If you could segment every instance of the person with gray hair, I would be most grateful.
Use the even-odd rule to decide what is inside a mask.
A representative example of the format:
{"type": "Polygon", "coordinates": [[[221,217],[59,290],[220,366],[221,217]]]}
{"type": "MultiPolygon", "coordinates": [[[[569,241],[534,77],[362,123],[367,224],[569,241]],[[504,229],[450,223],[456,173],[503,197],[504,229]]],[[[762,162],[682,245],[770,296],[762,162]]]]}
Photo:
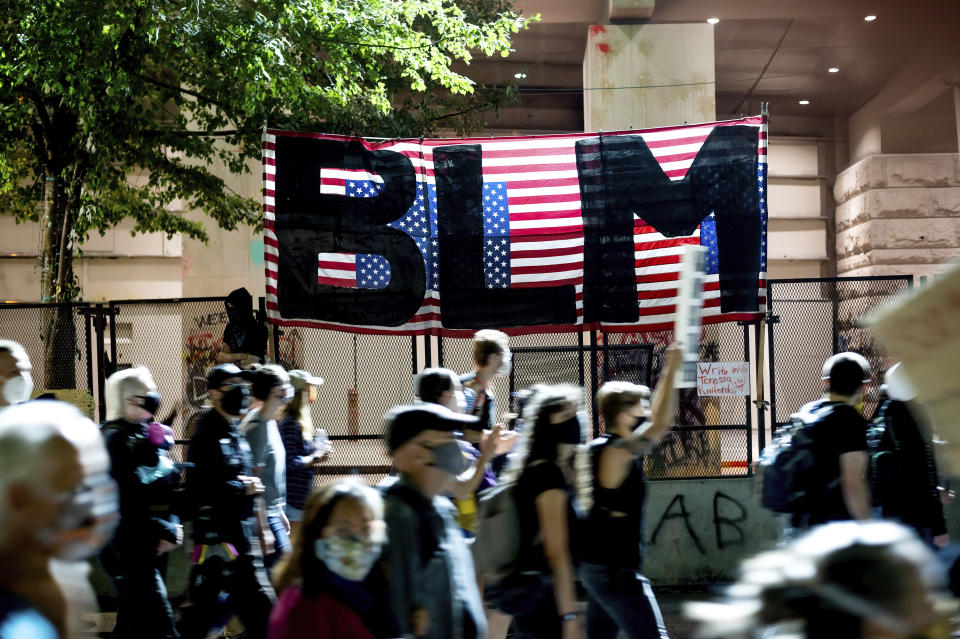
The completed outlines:
{"type": "Polygon", "coordinates": [[[111,474],[119,488],[121,520],[114,538],[101,554],[101,563],[114,585],[118,600],[118,611],[113,636],[119,638],[132,636],[161,639],[176,639],[179,635],[176,630],[173,611],[169,603],[162,571],[164,555],[182,543],[183,533],[177,516],[173,513],[172,504],[179,477],[176,467],[163,450],[149,437],[148,426],[157,412],[161,399],[149,370],[144,367],[136,367],[114,373],[106,381],[106,411],[108,419],[101,428],[111,462],[111,474]]]}
{"type": "Polygon", "coordinates": [[[0,637],[7,639],[26,637],[52,638],[78,636],[83,604],[95,606],[95,598],[86,578],[89,568],[82,560],[94,555],[111,537],[117,520],[116,487],[109,474],[109,457],[96,426],[73,406],[59,401],[27,402],[10,408],[0,415],[0,586],[0,637]],[[71,574],[69,583],[62,577],[71,574]]]}
{"type": "Polygon", "coordinates": [[[778,637],[793,639],[835,637],[847,639],[938,639],[952,636],[951,614],[956,612],[957,605],[946,589],[946,576],[942,566],[928,546],[908,528],[892,522],[867,522],[843,521],[817,527],[783,547],[762,553],[743,562],[740,579],[729,588],[727,601],[688,603],[686,609],[687,616],[702,623],[697,637],[727,638],[778,637]]]}
{"type": "Polygon", "coordinates": [[[8,340],[0,340],[0,412],[8,407],[28,400],[33,389],[33,382],[31,374],[32,368],[29,357],[22,345],[14,341],[8,340]]]}

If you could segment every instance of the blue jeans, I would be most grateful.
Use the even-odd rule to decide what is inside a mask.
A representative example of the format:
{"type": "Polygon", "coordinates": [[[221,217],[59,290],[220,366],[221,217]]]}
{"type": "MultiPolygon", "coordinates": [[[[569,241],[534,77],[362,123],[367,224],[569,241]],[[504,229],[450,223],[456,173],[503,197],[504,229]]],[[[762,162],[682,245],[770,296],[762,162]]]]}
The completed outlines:
{"type": "Polygon", "coordinates": [[[639,571],[627,568],[616,568],[584,563],[580,567],[580,578],[589,596],[586,620],[588,639],[615,639],[621,631],[629,639],[668,639],[668,634],[650,583],[639,571]]]}
{"type": "Polygon", "coordinates": [[[289,535],[280,516],[276,515],[268,515],[267,520],[270,528],[274,536],[274,553],[264,554],[264,563],[268,571],[272,568],[282,555],[291,551],[292,547],[289,535]]]}

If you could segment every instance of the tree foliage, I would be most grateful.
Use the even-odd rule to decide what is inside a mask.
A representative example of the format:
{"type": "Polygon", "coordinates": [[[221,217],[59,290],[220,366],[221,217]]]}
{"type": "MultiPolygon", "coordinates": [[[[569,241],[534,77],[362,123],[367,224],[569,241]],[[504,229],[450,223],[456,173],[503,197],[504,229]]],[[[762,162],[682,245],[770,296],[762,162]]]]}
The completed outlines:
{"type": "MultiPolygon", "coordinates": [[[[260,203],[228,188],[218,163],[234,174],[248,170],[248,162],[259,157],[262,126],[355,134],[394,136],[430,134],[440,126],[460,131],[476,123],[478,111],[496,108],[510,93],[487,89],[478,91],[456,65],[468,64],[474,55],[508,55],[511,36],[528,22],[511,11],[510,0],[0,0],[0,212],[40,223],[40,287],[42,301],[66,302],[78,295],[72,257],[91,232],[104,233],[128,216],[134,220],[133,232],[163,232],[207,240],[204,223],[181,212],[199,209],[225,229],[260,224],[260,203]]],[[[74,384],[74,366],[56,358],[75,344],[73,314],[62,306],[47,309],[41,328],[46,348],[44,388],[71,388],[74,384]]]]}
{"type": "MultiPolygon", "coordinates": [[[[53,253],[60,244],[68,251],[93,231],[105,232],[126,216],[135,219],[134,232],[174,232],[205,240],[204,224],[164,208],[177,200],[186,208],[202,210],[224,229],[260,222],[258,203],[228,189],[211,164],[214,159],[225,164],[231,172],[243,172],[247,161],[258,156],[263,123],[274,127],[386,136],[429,134],[441,126],[460,130],[475,124],[478,110],[494,108],[505,98],[502,90],[481,90],[452,67],[477,55],[508,55],[511,35],[526,24],[504,0],[204,0],[4,0],[8,8],[0,19],[0,211],[48,223],[69,235],[49,238],[53,253]]],[[[59,290],[43,291],[46,298],[65,299],[65,280],[59,290]]]]}

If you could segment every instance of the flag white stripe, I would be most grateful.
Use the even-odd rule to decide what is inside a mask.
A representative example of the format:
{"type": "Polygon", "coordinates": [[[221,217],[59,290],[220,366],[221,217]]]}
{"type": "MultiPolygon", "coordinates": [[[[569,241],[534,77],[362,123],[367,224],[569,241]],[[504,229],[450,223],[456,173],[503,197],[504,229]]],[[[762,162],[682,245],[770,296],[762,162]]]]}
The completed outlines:
{"type": "Polygon", "coordinates": [[[551,256],[547,257],[527,258],[511,258],[510,262],[511,268],[515,267],[534,266],[553,264],[583,264],[583,253],[578,254],[551,256]]]}
{"type": "Polygon", "coordinates": [[[324,268],[320,268],[318,268],[318,277],[324,277],[338,279],[356,279],[357,275],[355,270],[343,270],[324,268]]]}
{"type": "Polygon", "coordinates": [[[582,218],[578,216],[576,217],[539,220],[509,220],[510,228],[518,230],[578,226],[582,227],[582,218]]]}
{"type": "MultiPolygon", "coordinates": [[[[531,238],[531,236],[520,236],[511,240],[511,252],[515,253],[525,251],[538,251],[548,249],[556,249],[578,247],[584,246],[584,238],[580,237],[567,239],[554,239],[536,240],[531,238]]],[[[546,238],[552,237],[547,234],[546,238]]]]}
{"type": "Polygon", "coordinates": [[[532,274],[511,274],[511,281],[518,283],[527,283],[545,281],[552,281],[566,279],[570,279],[582,277],[582,269],[577,270],[557,271],[532,274]]]}

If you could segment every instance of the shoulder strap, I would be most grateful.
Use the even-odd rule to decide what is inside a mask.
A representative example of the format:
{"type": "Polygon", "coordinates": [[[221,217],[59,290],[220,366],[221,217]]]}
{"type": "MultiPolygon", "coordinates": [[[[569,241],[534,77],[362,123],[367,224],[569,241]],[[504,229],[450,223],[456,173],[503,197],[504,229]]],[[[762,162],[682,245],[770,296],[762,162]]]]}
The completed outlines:
{"type": "Polygon", "coordinates": [[[396,497],[405,503],[413,510],[417,517],[419,529],[421,565],[426,567],[435,552],[440,546],[440,540],[434,533],[432,518],[426,507],[425,497],[414,489],[399,482],[395,482],[386,489],[386,494],[396,497]]]}

